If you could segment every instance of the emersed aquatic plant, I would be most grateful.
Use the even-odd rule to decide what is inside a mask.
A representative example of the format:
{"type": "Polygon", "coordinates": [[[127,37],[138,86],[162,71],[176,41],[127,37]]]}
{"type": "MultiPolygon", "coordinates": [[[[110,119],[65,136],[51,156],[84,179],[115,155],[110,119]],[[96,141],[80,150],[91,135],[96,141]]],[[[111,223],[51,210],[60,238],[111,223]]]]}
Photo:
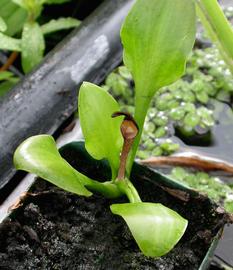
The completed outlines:
{"type": "Polygon", "coordinates": [[[42,60],[45,50],[45,35],[61,30],[73,28],[79,25],[80,21],[74,18],[69,17],[63,18],[53,19],[42,25],[37,22],[43,10],[44,5],[59,4],[71,1],[69,0],[0,0],[0,49],[21,53],[21,62],[23,71],[26,73],[30,72],[42,60]],[[20,39],[14,37],[18,32],[22,32],[20,39]]]}
{"type": "Polygon", "coordinates": [[[186,230],[188,221],[172,210],[158,203],[142,202],[138,193],[130,179],[131,170],[142,132],[145,119],[152,98],[158,89],[175,81],[183,75],[187,57],[193,47],[195,36],[195,4],[189,0],[137,0],[125,21],[121,32],[121,36],[124,47],[124,63],[131,72],[135,83],[135,108],[134,119],[130,114],[120,112],[120,107],[116,100],[103,89],[93,84],[86,82],[82,84],[79,94],[79,114],[81,126],[85,140],[85,147],[89,154],[96,160],[107,159],[111,168],[112,176],[107,182],[102,183],[89,178],[76,170],[61,157],[51,136],[41,135],[29,138],[18,147],[14,156],[14,163],[17,169],[21,169],[35,174],[68,191],[85,196],[91,196],[93,192],[97,192],[109,198],[115,198],[125,195],[129,198],[129,203],[115,204],[111,206],[112,213],[123,217],[142,252],[147,256],[154,257],[159,257],[170,251],[180,239],[186,230]]]}

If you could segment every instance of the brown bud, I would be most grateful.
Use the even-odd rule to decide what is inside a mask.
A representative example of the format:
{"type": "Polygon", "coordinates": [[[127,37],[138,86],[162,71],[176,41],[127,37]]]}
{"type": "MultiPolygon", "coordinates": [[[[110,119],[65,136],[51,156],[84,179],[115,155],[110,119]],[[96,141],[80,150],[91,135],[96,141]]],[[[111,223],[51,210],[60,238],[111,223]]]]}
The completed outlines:
{"type": "Polygon", "coordinates": [[[121,112],[115,112],[112,116],[112,117],[125,116],[123,121],[121,125],[121,131],[122,135],[125,140],[129,140],[133,139],[137,136],[138,132],[138,126],[134,119],[129,113],[121,112]]]}

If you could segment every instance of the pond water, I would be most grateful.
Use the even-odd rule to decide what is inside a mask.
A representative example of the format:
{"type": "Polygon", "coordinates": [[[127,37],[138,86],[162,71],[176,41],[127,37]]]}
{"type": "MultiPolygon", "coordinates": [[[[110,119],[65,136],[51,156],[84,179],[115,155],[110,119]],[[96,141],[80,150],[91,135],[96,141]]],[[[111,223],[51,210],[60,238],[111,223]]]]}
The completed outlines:
{"type": "Polygon", "coordinates": [[[194,138],[188,139],[184,137],[175,137],[177,136],[172,137],[174,141],[180,144],[180,152],[184,152],[189,151],[199,154],[203,156],[209,156],[215,158],[220,159],[233,164],[233,115],[232,108],[228,104],[212,99],[211,103],[213,110],[213,115],[216,122],[214,126],[210,128],[210,132],[208,132],[202,136],[194,138]]]}

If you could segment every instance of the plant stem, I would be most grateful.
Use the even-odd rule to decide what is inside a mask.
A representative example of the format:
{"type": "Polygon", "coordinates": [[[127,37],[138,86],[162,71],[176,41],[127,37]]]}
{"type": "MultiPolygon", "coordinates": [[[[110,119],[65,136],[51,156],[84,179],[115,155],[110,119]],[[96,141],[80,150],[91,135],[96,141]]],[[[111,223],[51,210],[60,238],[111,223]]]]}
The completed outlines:
{"type": "Polygon", "coordinates": [[[0,71],[4,71],[8,69],[14,62],[16,59],[18,55],[18,52],[14,51],[14,53],[13,51],[7,60],[7,61],[0,69],[0,71]]]}
{"type": "Polygon", "coordinates": [[[139,130],[139,132],[136,138],[135,139],[131,150],[127,161],[126,172],[127,170],[127,175],[130,176],[130,174],[132,167],[136,154],[140,141],[142,135],[145,119],[150,105],[151,99],[151,97],[136,97],[135,104],[135,113],[134,118],[138,126],[139,130]]]}
{"type": "Polygon", "coordinates": [[[220,6],[216,0],[196,0],[196,4],[197,12],[201,20],[201,21],[213,42],[217,45],[224,60],[233,74],[233,30],[229,22],[225,16],[220,6]]]}
{"type": "Polygon", "coordinates": [[[120,179],[124,179],[125,177],[126,166],[127,158],[133,143],[134,139],[130,139],[132,140],[124,140],[123,148],[121,153],[120,160],[120,165],[118,173],[118,177],[117,177],[120,181],[120,179]]]}
{"type": "Polygon", "coordinates": [[[131,203],[141,202],[141,200],[137,191],[131,182],[126,178],[125,179],[116,181],[116,184],[123,194],[125,194],[128,198],[131,203]]]}
{"type": "Polygon", "coordinates": [[[120,197],[124,195],[126,195],[131,203],[140,202],[141,202],[141,200],[137,191],[133,185],[127,178],[123,179],[118,179],[118,180],[114,182],[110,181],[104,182],[100,182],[87,178],[85,180],[85,187],[87,187],[90,191],[99,193],[106,197],[106,198],[110,198],[112,199],[120,197]]]}
{"type": "Polygon", "coordinates": [[[90,180],[90,178],[85,185],[85,187],[87,187],[91,191],[99,193],[108,198],[117,198],[123,195],[125,194],[118,188],[118,186],[110,181],[104,182],[99,182],[94,180],[90,180]]]}

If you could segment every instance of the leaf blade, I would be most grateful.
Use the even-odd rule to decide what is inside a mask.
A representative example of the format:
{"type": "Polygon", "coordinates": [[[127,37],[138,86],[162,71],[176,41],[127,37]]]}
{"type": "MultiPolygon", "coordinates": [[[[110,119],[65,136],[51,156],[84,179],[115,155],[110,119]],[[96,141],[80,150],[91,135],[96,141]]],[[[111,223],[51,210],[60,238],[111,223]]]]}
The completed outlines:
{"type": "Polygon", "coordinates": [[[187,56],[193,46],[195,38],[195,7],[191,0],[176,0],[172,1],[168,0],[138,0],[127,17],[121,31],[121,37],[124,48],[124,61],[126,65],[132,73],[136,84],[136,98],[139,96],[147,96],[152,97],[156,90],[177,80],[183,73],[187,56]]]}
{"type": "Polygon", "coordinates": [[[24,25],[22,36],[22,55],[21,53],[22,61],[22,66],[25,73],[29,72],[30,71],[38,64],[39,64],[43,57],[45,46],[44,38],[40,27],[38,23],[34,22],[26,22],[24,25]]]}
{"type": "Polygon", "coordinates": [[[21,40],[19,39],[13,38],[6,35],[2,33],[0,33],[0,49],[4,50],[17,51],[21,51],[21,40]]]}
{"type": "Polygon", "coordinates": [[[18,33],[23,29],[23,26],[28,16],[27,12],[25,9],[18,7],[17,6],[15,11],[11,13],[11,15],[7,17],[6,21],[7,25],[7,30],[5,33],[10,36],[13,36],[18,33]]]}
{"type": "Polygon", "coordinates": [[[22,170],[38,175],[40,177],[45,179],[63,189],[80,195],[86,196],[90,196],[92,193],[85,188],[85,184],[89,182],[87,177],[78,172],[68,163],[61,157],[56,147],[56,143],[52,137],[48,135],[38,135],[29,138],[22,143],[16,150],[14,156],[14,164],[17,169],[22,170]]]}
{"type": "Polygon", "coordinates": [[[56,20],[54,19],[45,24],[41,26],[42,32],[44,35],[47,34],[57,31],[62,30],[73,28],[79,26],[81,22],[80,21],[76,19],[71,17],[66,17],[68,18],[60,18],[56,20]]]}
{"type": "Polygon", "coordinates": [[[188,222],[176,212],[166,207],[161,204],[149,203],[140,203],[115,204],[110,207],[113,214],[120,215],[126,222],[139,247],[144,254],[145,255],[151,257],[160,257],[164,255],[170,251],[177,243],[185,232],[188,222]]]}
{"type": "Polygon", "coordinates": [[[87,82],[82,84],[79,94],[79,112],[80,122],[84,136],[85,140],[85,145],[88,152],[91,156],[98,160],[102,159],[107,158],[110,164],[112,171],[112,177],[115,179],[119,165],[119,157],[120,153],[123,143],[123,139],[120,132],[120,126],[122,121],[121,117],[113,119],[111,116],[114,112],[119,111],[119,105],[111,95],[101,88],[93,84],[87,82]]]}

